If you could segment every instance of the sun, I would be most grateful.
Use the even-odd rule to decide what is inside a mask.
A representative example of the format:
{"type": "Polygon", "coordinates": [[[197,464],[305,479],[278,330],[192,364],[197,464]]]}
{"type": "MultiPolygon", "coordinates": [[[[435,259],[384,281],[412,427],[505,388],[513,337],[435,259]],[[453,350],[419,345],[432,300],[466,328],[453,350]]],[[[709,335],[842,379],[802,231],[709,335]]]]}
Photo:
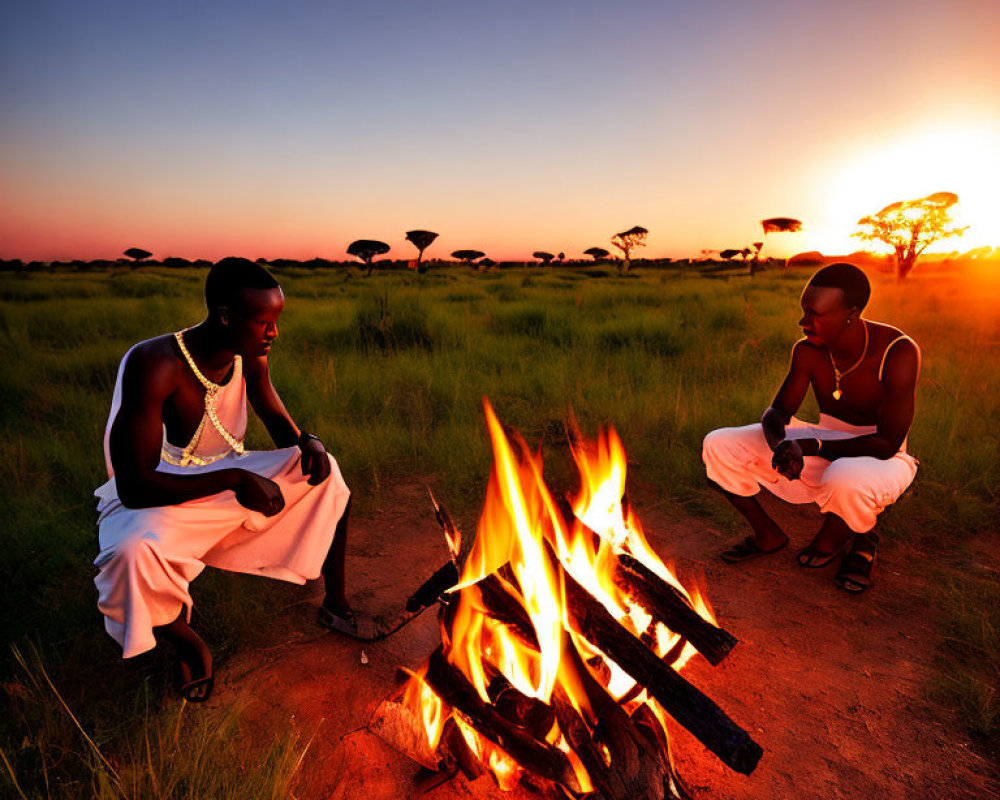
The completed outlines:
{"type": "Polygon", "coordinates": [[[860,152],[840,157],[826,167],[824,207],[810,238],[822,252],[844,254],[861,248],[860,241],[851,237],[859,217],[875,212],[895,201],[922,197],[938,191],[955,192],[960,199],[952,214],[955,221],[970,227],[962,237],[944,240],[931,247],[930,251],[964,251],[985,245],[1000,246],[1000,121],[962,124],[935,124],[872,144],[860,152]]]}

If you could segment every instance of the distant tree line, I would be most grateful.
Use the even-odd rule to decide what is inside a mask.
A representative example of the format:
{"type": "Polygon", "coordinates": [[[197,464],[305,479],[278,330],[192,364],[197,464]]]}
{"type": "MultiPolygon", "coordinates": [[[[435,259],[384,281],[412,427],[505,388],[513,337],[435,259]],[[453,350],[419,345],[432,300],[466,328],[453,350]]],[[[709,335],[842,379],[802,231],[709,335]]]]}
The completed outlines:
{"type": "MultiPolygon", "coordinates": [[[[903,280],[929,245],[942,239],[963,234],[967,227],[955,225],[949,211],[958,201],[957,194],[939,192],[920,199],[897,202],[857,221],[861,229],[853,235],[865,241],[877,242],[892,247],[897,279],[903,280]]],[[[792,217],[772,217],[760,221],[763,237],[744,247],[701,251],[703,258],[695,261],[664,259],[637,259],[632,256],[638,248],[645,247],[649,229],[638,225],[612,235],[609,243],[622,254],[614,260],[620,275],[627,274],[635,263],[650,266],[704,264],[716,252],[726,265],[739,256],[752,277],[769,259],[762,261],[761,253],[769,234],[800,232],[804,223],[792,217]]],[[[359,261],[339,262],[318,258],[302,261],[287,259],[257,260],[272,267],[297,267],[309,269],[354,266],[360,261],[368,277],[374,269],[405,268],[424,274],[430,264],[448,263],[440,259],[424,259],[425,252],[439,237],[438,232],[422,229],[406,231],[405,239],[417,249],[417,258],[404,261],[375,260],[391,251],[390,244],[377,239],[357,239],[348,245],[346,253],[359,261]]],[[[116,261],[23,262],[19,259],[0,260],[0,270],[26,270],[57,267],[84,270],[111,269],[121,266],[135,267],[158,264],[167,268],[208,267],[213,262],[172,257],[154,261],[152,252],[140,247],[130,247],[116,261]]],[[[533,251],[532,258],[546,266],[556,263],[563,265],[595,264],[612,258],[608,249],[595,246],[582,251],[591,261],[567,260],[565,252],[533,251]]],[[[500,266],[481,249],[452,250],[451,258],[470,267],[483,271],[500,266]]],[[[783,263],[787,267],[794,261],[804,266],[821,262],[823,256],[816,254],[802,254],[783,263]]]]}

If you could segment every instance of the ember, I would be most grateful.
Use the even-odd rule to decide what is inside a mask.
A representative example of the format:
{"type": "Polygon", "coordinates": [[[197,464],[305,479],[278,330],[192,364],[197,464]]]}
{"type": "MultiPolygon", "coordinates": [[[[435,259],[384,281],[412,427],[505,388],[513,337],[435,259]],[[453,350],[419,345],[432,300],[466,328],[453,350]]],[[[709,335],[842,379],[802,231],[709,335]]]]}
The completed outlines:
{"type": "Polygon", "coordinates": [[[452,557],[408,603],[411,610],[441,597],[441,644],[406,684],[395,701],[383,705],[375,715],[382,720],[393,713],[419,726],[418,742],[396,735],[391,741],[425,766],[458,768],[471,780],[487,769],[504,790],[521,781],[538,789],[604,798],[678,798],[687,796],[671,758],[666,718],[671,716],[735,771],[751,774],[763,750],[710,699],[678,673],[697,651],[717,665],[737,641],[718,626],[703,594],[684,586],[652,550],[633,511],[623,502],[627,464],[623,445],[612,428],[593,444],[571,444],[582,485],[571,503],[554,498],[543,481],[541,460],[516,433],[508,438],[487,400],[484,409],[495,458],[476,538],[460,566],[461,534],[432,496],[437,518],[445,533],[452,557]]]}

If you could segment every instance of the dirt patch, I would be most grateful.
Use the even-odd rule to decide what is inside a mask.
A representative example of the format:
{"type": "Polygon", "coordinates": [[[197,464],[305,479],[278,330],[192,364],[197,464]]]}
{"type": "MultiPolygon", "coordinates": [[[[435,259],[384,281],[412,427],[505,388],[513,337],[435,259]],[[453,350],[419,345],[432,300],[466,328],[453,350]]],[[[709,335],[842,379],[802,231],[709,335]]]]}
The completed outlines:
{"type": "MultiPolygon", "coordinates": [[[[874,588],[862,596],[847,596],[833,581],[834,568],[803,571],[794,562],[794,550],[808,541],[819,522],[818,513],[764,501],[792,538],[792,546],[773,556],[746,565],[726,566],[715,555],[732,540],[696,518],[679,518],[655,507],[644,511],[641,500],[634,503],[650,541],[665,560],[674,560],[682,578],[700,571],[719,620],[741,643],[716,669],[696,657],[684,674],[713,698],[764,747],[765,756],[749,778],[731,772],[681,728],[673,734],[675,761],[695,797],[732,798],[961,798],[985,796],[998,789],[990,763],[977,756],[955,713],[927,699],[935,652],[941,641],[940,621],[926,602],[926,586],[907,570],[907,553],[890,545],[881,552],[874,588]]],[[[440,639],[433,609],[381,644],[365,645],[318,631],[314,623],[316,595],[287,611],[289,641],[235,658],[222,668],[214,703],[245,702],[246,734],[259,741],[293,725],[312,741],[302,765],[296,791],[298,800],[480,797],[500,794],[486,778],[470,785],[458,778],[432,789],[432,778],[363,729],[376,705],[395,689],[397,666],[416,667],[440,639]]],[[[390,618],[407,597],[447,556],[422,483],[397,487],[379,512],[352,520],[349,554],[349,584],[357,611],[390,618]]],[[[505,797],[529,796],[520,790],[505,797]]]]}

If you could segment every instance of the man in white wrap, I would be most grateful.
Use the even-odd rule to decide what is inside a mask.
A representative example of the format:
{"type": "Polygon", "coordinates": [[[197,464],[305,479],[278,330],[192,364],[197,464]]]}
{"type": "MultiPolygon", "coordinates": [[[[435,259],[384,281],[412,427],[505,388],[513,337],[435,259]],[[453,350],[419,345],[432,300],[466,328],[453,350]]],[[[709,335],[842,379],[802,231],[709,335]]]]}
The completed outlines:
{"type": "Polygon", "coordinates": [[[793,347],[789,372],[760,423],[711,431],[703,442],[703,457],[708,476],[750,524],[754,534],[721,554],[724,561],[735,563],[773,553],[787,545],[789,538],[763,509],[755,496],[762,487],[790,503],[816,503],[824,515],[823,524],[809,546],[796,553],[799,565],[806,568],[823,568],[847,550],[836,579],[847,592],[862,592],[869,586],[878,542],[873,530],[879,513],[898,499],[915,477],[918,462],[906,452],[906,439],[913,419],[915,387],[919,373],[920,353],[915,342],[896,328],[861,317],[870,296],[870,284],[862,271],[849,263],[837,263],[819,270],[810,280],[801,296],[803,338],[793,347]],[[811,386],[821,413],[817,424],[808,424],[793,417],[811,386]]]}
{"type": "Polygon", "coordinates": [[[321,623],[347,633],[356,632],[356,623],[344,594],[344,563],[350,493],[337,465],[318,438],[297,428],[270,381],[268,356],[285,302],[280,286],[264,268],[246,259],[226,258],[212,268],[205,283],[208,318],[192,328],[139,343],[126,352],[119,369],[104,441],[109,481],[97,490],[99,519],[98,602],[108,633],[121,644],[125,659],[154,648],[158,636],[175,644],[178,656],[178,689],[188,701],[206,701],[213,686],[212,658],[204,642],[190,627],[192,602],[188,584],[207,566],[300,583],[324,575],[326,595],[320,610],[321,623]],[[278,449],[254,452],[243,450],[248,398],[278,449]]]}

